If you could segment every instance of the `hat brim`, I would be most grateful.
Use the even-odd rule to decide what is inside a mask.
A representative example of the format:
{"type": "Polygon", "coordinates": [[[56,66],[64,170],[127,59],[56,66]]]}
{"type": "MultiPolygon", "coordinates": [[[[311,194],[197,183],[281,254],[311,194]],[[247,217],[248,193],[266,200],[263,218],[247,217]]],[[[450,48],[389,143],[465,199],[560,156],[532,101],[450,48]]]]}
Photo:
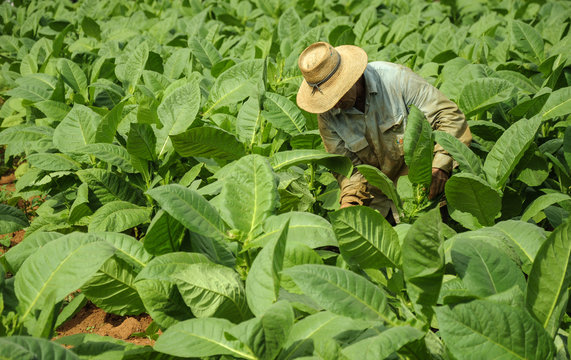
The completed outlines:
{"type": "Polygon", "coordinates": [[[312,88],[304,78],[297,94],[296,100],[299,107],[308,112],[318,114],[323,113],[333,108],[343,96],[357,81],[364,72],[368,62],[368,58],[366,52],[359,47],[351,45],[343,45],[334,48],[340,53],[341,61],[338,69],[333,76],[324,83],[320,85],[321,92],[312,88]]]}

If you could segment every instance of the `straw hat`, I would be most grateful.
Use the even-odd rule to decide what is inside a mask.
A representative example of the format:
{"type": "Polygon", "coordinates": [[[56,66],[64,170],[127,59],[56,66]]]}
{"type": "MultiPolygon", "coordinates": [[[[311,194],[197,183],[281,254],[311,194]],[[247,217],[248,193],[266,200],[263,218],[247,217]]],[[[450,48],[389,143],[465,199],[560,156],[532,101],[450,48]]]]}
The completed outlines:
{"type": "Polygon", "coordinates": [[[317,42],[306,48],[299,57],[298,64],[304,78],[297,95],[297,103],[299,107],[311,113],[323,113],[331,109],[355,83],[363,73],[369,60],[364,50],[357,46],[345,45],[334,47],[325,42],[317,42]]]}

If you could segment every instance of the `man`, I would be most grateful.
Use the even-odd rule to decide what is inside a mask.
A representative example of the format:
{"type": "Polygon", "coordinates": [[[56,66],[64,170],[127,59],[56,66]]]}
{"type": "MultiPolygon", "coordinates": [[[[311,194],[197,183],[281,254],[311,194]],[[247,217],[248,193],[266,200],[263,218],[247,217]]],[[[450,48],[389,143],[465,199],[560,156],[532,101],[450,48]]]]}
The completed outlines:
{"type": "MultiPolygon", "coordinates": [[[[348,156],[355,165],[368,164],[377,167],[393,181],[409,172],[404,161],[403,141],[409,106],[414,105],[422,111],[434,129],[448,132],[467,145],[471,143],[471,135],[465,117],[458,107],[436,88],[406,67],[388,62],[368,62],[367,54],[358,46],[344,45],[335,48],[325,42],[319,42],[311,45],[302,52],[297,62],[304,78],[297,95],[297,105],[310,113],[317,113],[320,133],[327,152],[348,156]]],[[[378,210],[386,217],[392,208],[395,215],[394,205],[379,189],[369,185],[366,180],[358,171],[349,178],[338,176],[341,191],[340,200],[341,208],[356,205],[366,205],[378,210]]],[[[434,198],[444,190],[444,186],[452,171],[453,161],[440,145],[435,145],[429,199],[434,198]]]]}

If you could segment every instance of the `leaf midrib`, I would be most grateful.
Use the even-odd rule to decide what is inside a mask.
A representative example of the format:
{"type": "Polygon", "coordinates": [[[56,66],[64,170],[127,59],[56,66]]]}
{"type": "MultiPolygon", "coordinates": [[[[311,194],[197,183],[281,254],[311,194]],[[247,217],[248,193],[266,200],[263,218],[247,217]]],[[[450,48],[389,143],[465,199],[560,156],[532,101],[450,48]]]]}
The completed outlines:
{"type": "MultiPolygon", "coordinates": [[[[356,300],[367,308],[370,309],[382,319],[387,323],[393,326],[397,326],[397,324],[396,324],[386,317],[376,309],[354,294],[350,292],[346,289],[337,284],[332,282],[329,278],[325,278],[318,273],[319,274],[311,274],[318,277],[319,277],[326,282],[331,285],[345,293],[356,300]]],[[[364,278],[363,281],[367,281],[364,278]]],[[[383,296],[382,293],[381,296],[383,296]]]]}
{"type": "Polygon", "coordinates": [[[247,359],[253,360],[257,360],[257,358],[248,354],[244,353],[216,340],[211,339],[207,337],[201,336],[195,333],[190,332],[183,330],[177,330],[192,337],[195,337],[199,339],[207,341],[207,342],[215,344],[224,348],[243,357],[247,359]]]}
{"type": "MultiPolygon", "coordinates": [[[[368,244],[373,248],[384,258],[388,261],[396,268],[398,268],[398,267],[378,246],[371,241],[369,241],[368,237],[362,232],[360,231],[355,227],[350,224],[346,221],[340,220],[340,222],[346,225],[352,232],[356,234],[368,244]]],[[[381,237],[383,237],[383,234],[381,234],[381,237]]],[[[352,243],[355,241],[351,241],[352,243]]]]}
{"type": "Polygon", "coordinates": [[[503,345],[494,341],[493,340],[493,339],[480,332],[464,323],[454,318],[457,324],[458,324],[470,330],[474,333],[482,337],[487,340],[491,343],[505,350],[507,353],[512,354],[515,356],[519,359],[526,360],[526,358],[522,357],[518,354],[512,351],[511,349],[507,348],[503,345]]]}
{"type": "MultiPolygon", "coordinates": [[[[173,194],[173,195],[187,205],[213,228],[220,234],[221,238],[225,238],[225,234],[212,222],[210,220],[208,217],[206,217],[195,208],[188,203],[185,198],[181,197],[176,191],[169,191],[169,193],[173,194]]],[[[211,204],[206,203],[209,205],[211,204]]]]}
{"type": "Polygon", "coordinates": [[[39,299],[44,290],[61,267],[74,255],[79,251],[86,246],[90,245],[94,242],[89,242],[84,244],[83,244],[76,248],[65,257],[57,266],[47,279],[39,290],[35,298],[30,305],[23,314],[20,319],[24,320],[33,308],[35,304],[39,299]]]}

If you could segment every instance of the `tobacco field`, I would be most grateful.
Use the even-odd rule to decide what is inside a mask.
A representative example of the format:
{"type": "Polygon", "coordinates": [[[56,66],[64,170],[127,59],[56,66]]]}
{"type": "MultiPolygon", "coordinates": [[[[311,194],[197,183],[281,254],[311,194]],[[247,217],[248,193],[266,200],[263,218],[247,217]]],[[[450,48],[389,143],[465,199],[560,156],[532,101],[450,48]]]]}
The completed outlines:
{"type": "Polygon", "coordinates": [[[0,258],[0,359],[434,359],[569,359],[571,256],[571,3],[567,1],[481,0],[422,1],[418,0],[215,0],[129,1],[12,0],[0,3],[0,171],[15,174],[15,193],[0,192],[0,240],[7,251],[0,258]],[[395,184],[373,166],[353,165],[347,157],[325,153],[314,116],[299,109],[294,100],[302,79],[296,60],[303,49],[316,41],[357,45],[366,50],[370,61],[390,61],[410,67],[458,104],[467,117],[474,140],[469,148],[447,133],[432,130],[420,111],[411,106],[404,144],[409,173],[395,184]],[[153,346],[141,346],[90,333],[58,337],[56,329],[89,302],[108,313],[119,315],[149,314],[154,321],[144,335],[156,340],[153,346]],[[339,188],[334,173],[348,175],[357,170],[395,202],[401,222],[393,227],[377,212],[360,205],[339,210],[339,188]],[[446,208],[427,198],[434,144],[441,144],[459,163],[445,187],[446,208]],[[9,234],[25,230],[23,242],[11,247],[9,234]],[[34,198],[33,210],[19,205],[34,198]]]}

